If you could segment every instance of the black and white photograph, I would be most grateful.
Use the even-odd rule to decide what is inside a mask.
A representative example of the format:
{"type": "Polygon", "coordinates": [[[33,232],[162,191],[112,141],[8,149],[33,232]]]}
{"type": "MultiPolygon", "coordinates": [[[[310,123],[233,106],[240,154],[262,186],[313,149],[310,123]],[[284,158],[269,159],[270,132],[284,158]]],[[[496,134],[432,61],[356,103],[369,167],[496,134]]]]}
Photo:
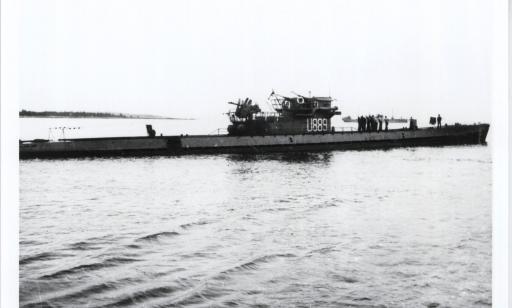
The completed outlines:
{"type": "Polygon", "coordinates": [[[17,72],[7,81],[17,85],[12,104],[14,127],[7,133],[14,142],[11,184],[2,173],[2,182],[13,195],[11,223],[15,223],[15,266],[2,271],[15,273],[9,294],[15,294],[18,306],[25,308],[70,307],[205,307],[321,307],[388,308],[507,307],[501,296],[508,285],[506,279],[507,200],[501,193],[508,166],[501,153],[507,150],[507,108],[502,79],[500,20],[506,1],[442,0],[297,0],[258,1],[254,0],[102,0],[21,0],[16,3],[16,60],[9,63],[17,72]]]}

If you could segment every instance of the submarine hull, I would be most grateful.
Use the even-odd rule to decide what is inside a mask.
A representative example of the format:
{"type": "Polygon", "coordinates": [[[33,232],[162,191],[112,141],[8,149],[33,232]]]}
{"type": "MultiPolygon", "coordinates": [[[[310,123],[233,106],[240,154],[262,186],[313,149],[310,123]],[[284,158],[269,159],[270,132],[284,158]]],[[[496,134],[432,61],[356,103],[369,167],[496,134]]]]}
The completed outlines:
{"type": "Polygon", "coordinates": [[[249,136],[211,135],[144,137],[91,138],[71,139],[63,139],[56,142],[39,142],[21,141],[19,155],[20,159],[41,158],[96,157],[172,155],[201,154],[244,153],[290,152],[307,151],[346,150],[365,150],[387,148],[422,146],[433,146],[475,144],[485,144],[489,127],[487,123],[476,125],[461,125],[445,126],[441,128],[424,128],[413,130],[393,130],[377,132],[338,132],[305,134],[249,136]]]}

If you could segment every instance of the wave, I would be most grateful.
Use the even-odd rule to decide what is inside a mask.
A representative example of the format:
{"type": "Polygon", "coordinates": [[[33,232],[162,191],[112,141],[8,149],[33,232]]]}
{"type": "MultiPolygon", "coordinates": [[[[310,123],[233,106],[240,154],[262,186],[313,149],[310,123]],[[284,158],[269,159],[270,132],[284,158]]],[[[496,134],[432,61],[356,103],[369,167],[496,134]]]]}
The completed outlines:
{"type": "Polygon", "coordinates": [[[75,299],[86,298],[92,295],[96,295],[110,290],[116,289],[116,285],[119,283],[101,283],[99,284],[93,285],[82,290],[60,297],[59,299],[66,300],[71,300],[75,299]]]}
{"type": "Polygon", "coordinates": [[[216,253],[208,252],[195,252],[193,253],[180,255],[180,257],[185,259],[192,258],[212,258],[217,255],[216,253]]]}
{"type": "Polygon", "coordinates": [[[126,245],[125,247],[133,249],[140,249],[141,247],[140,245],[132,244],[128,244],[130,245],[126,245]]]}
{"type": "Polygon", "coordinates": [[[333,277],[335,280],[347,283],[355,283],[359,281],[355,278],[341,275],[335,274],[337,275],[333,275],[333,277]]]}
{"type": "Polygon", "coordinates": [[[372,299],[368,297],[363,297],[359,298],[354,298],[354,301],[371,301],[372,299]]]}
{"type": "Polygon", "coordinates": [[[368,308],[386,308],[389,307],[381,304],[379,305],[361,304],[348,302],[347,302],[338,302],[337,301],[336,306],[343,307],[349,307],[368,308]]]}
{"type": "Polygon", "coordinates": [[[125,278],[118,280],[114,281],[110,281],[92,285],[84,288],[83,289],[59,296],[50,298],[43,301],[38,302],[34,302],[23,305],[22,307],[44,307],[48,306],[53,307],[51,303],[60,302],[67,302],[86,298],[117,289],[121,286],[127,284],[132,284],[142,282],[138,279],[130,278],[125,278]]]}
{"type": "Polygon", "coordinates": [[[166,232],[161,232],[152,234],[138,238],[136,241],[150,241],[157,240],[161,237],[171,237],[176,236],[181,234],[179,233],[174,231],[170,232],[168,231],[164,231],[166,232]]]}
{"type": "Polygon", "coordinates": [[[110,267],[114,267],[120,264],[130,263],[135,262],[140,260],[137,259],[121,257],[113,257],[115,258],[110,258],[100,262],[93,263],[76,266],[71,268],[58,271],[52,274],[46,275],[41,276],[40,279],[55,279],[60,278],[64,276],[71,275],[79,273],[88,272],[110,267]]]}
{"type": "Polygon", "coordinates": [[[290,258],[297,257],[297,256],[291,253],[287,253],[285,254],[275,254],[267,255],[253,259],[253,260],[246,262],[242,264],[226,270],[225,270],[219,273],[222,274],[226,274],[247,270],[252,270],[256,269],[259,265],[263,263],[267,263],[272,260],[278,258],[290,258]]]}
{"type": "Polygon", "coordinates": [[[391,261],[389,262],[387,261],[375,263],[375,265],[385,267],[394,267],[406,265],[411,266],[420,266],[424,264],[418,260],[412,259],[403,259],[405,260],[391,261]]]}
{"type": "Polygon", "coordinates": [[[290,209],[291,208],[278,207],[276,208],[267,208],[262,211],[267,212],[272,212],[289,211],[290,209]]]}
{"type": "Polygon", "coordinates": [[[308,257],[314,254],[322,254],[322,255],[331,253],[332,252],[337,251],[336,246],[329,246],[321,248],[312,250],[305,255],[308,257]]]}
{"type": "Polygon", "coordinates": [[[82,242],[78,242],[70,244],[69,246],[71,250],[97,250],[102,248],[93,245],[95,245],[95,244],[91,242],[87,242],[81,241],[82,242]]]}
{"type": "Polygon", "coordinates": [[[224,296],[228,294],[227,290],[223,288],[213,286],[209,286],[201,290],[194,289],[189,291],[182,295],[178,296],[174,299],[167,305],[164,305],[164,307],[182,307],[204,304],[204,303],[218,298],[224,296]]]}
{"type": "Polygon", "coordinates": [[[480,299],[480,300],[473,302],[477,305],[482,306],[490,306],[490,307],[492,306],[492,302],[488,300],[484,300],[480,299]]]}
{"type": "Polygon", "coordinates": [[[194,226],[205,225],[209,223],[208,221],[200,221],[196,222],[188,223],[180,225],[181,228],[186,229],[190,228],[194,226]]]}
{"type": "Polygon", "coordinates": [[[55,308],[55,306],[51,305],[50,302],[46,301],[41,301],[43,302],[31,303],[20,306],[22,308],[55,308]]]}
{"type": "Polygon", "coordinates": [[[44,261],[53,260],[62,257],[66,256],[65,255],[48,252],[44,252],[35,255],[24,257],[19,259],[19,265],[26,265],[35,262],[40,261],[44,261]]]}
{"type": "Polygon", "coordinates": [[[45,243],[33,240],[22,240],[20,241],[19,242],[20,246],[27,245],[40,245],[45,243]]]}
{"type": "MultiPolygon", "coordinates": [[[[206,281],[204,283],[177,296],[168,303],[161,307],[177,307],[203,304],[211,300],[227,295],[230,291],[222,287],[217,286],[206,281]]],[[[278,258],[290,258],[297,257],[296,255],[289,253],[283,254],[271,254],[255,258],[252,260],[236,266],[224,270],[215,275],[211,276],[209,279],[220,281],[227,280],[229,274],[255,269],[260,265],[271,261],[278,258]]],[[[254,292],[249,294],[259,294],[261,291],[252,291],[254,292]]]]}
{"type": "Polygon", "coordinates": [[[102,306],[104,308],[118,307],[122,307],[134,305],[140,305],[144,300],[162,297],[168,296],[181,289],[175,287],[167,286],[163,286],[161,287],[157,287],[141,291],[138,291],[132,294],[128,295],[113,303],[102,306]]]}

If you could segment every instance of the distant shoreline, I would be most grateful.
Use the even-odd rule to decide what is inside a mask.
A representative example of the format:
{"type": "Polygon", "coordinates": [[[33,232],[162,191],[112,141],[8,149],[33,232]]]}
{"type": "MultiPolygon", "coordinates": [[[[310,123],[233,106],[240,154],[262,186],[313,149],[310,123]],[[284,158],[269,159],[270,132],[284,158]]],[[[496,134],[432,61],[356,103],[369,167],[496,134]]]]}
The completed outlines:
{"type": "Polygon", "coordinates": [[[76,118],[105,119],[145,119],[168,120],[195,120],[192,118],[182,118],[168,117],[149,115],[137,115],[117,113],[111,113],[89,112],[68,112],[46,111],[39,112],[33,111],[23,110],[19,112],[19,118],[76,118]]]}
{"type": "Polygon", "coordinates": [[[196,120],[193,118],[180,118],[152,117],[118,117],[114,116],[108,117],[83,116],[20,116],[22,115],[18,116],[21,118],[67,118],[88,119],[145,119],[166,120],[196,120]]]}

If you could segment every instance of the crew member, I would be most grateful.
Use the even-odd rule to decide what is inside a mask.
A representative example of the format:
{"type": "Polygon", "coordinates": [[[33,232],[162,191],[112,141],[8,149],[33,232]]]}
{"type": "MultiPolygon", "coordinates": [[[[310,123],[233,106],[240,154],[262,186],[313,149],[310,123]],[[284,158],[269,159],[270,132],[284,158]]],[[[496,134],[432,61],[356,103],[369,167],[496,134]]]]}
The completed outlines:
{"type": "Polygon", "coordinates": [[[387,117],[386,115],[384,120],[385,122],[385,131],[388,131],[389,119],[387,117]]]}
{"type": "Polygon", "coordinates": [[[378,131],[381,132],[382,130],[382,125],[383,123],[382,118],[380,115],[378,118],[378,125],[379,123],[378,127],[378,131]]]}
{"type": "Polygon", "coordinates": [[[371,131],[371,118],[372,117],[368,116],[366,118],[366,131],[369,131],[367,132],[371,131]]]}
{"type": "Polygon", "coordinates": [[[440,128],[441,128],[441,124],[442,118],[440,115],[441,114],[438,114],[437,119],[437,127],[440,128]]]}

